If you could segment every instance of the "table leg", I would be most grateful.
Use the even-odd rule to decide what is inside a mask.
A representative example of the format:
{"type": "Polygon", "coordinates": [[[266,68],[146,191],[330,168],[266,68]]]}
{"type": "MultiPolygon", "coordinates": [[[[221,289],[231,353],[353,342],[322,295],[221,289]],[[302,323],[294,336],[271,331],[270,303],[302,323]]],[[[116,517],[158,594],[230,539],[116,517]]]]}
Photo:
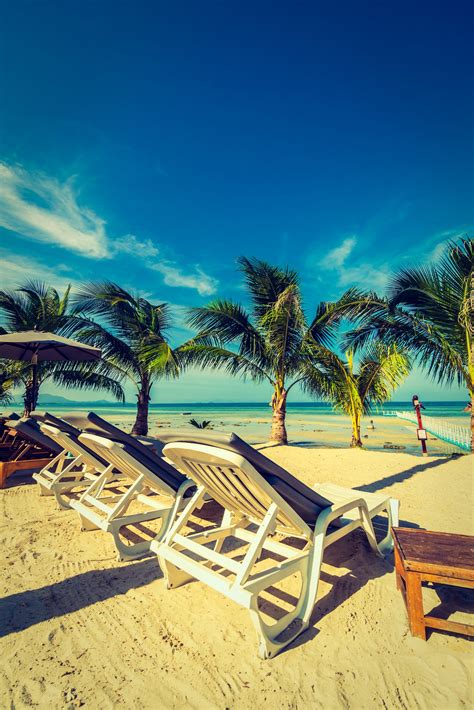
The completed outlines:
{"type": "Polygon", "coordinates": [[[397,544],[394,548],[395,567],[396,581],[396,586],[399,591],[403,591],[402,572],[403,569],[397,544]]]}
{"type": "Polygon", "coordinates": [[[407,571],[406,576],[406,587],[407,607],[410,629],[413,636],[426,640],[426,629],[424,621],[423,602],[422,598],[421,577],[420,573],[411,572],[407,571]]]}

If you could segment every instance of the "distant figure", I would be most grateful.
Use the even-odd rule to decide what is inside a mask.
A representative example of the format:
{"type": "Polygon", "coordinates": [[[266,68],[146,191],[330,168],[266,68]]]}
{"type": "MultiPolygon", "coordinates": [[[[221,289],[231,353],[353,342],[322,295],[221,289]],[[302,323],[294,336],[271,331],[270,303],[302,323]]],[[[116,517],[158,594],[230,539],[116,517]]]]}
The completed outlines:
{"type": "Polygon", "coordinates": [[[375,430],[375,425],[373,420],[371,418],[370,423],[367,428],[373,430],[375,430]]]}

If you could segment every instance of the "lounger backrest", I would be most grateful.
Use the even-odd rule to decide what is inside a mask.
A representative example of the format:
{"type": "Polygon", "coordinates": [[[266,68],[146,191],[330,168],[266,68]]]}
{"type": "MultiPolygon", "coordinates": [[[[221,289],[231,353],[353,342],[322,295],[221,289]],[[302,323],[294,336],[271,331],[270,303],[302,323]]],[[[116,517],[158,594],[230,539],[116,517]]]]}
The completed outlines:
{"type": "Polygon", "coordinates": [[[212,432],[173,431],[160,434],[160,438],[166,443],[177,442],[196,443],[221,448],[241,455],[251,464],[268,483],[276,490],[307,524],[313,527],[322,509],[329,507],[333,502],[320,495],[296,478],[283,468],[255,449],[235,434],[227,434],[212,432]]]}
{"type": "Polygon", "coordinates": [[[41,430],[37,422],[32,419],[27,418],[14,421],[8,423],[9,427],[17,432],[20,436],[34,444],[42,447],[54,453],[59,454],[63,449],[52,439],[44,434],[41,430]]]}
{"type": "Polygon", "coordinates": [[[126,433],[124,431],[93,412],[87,413],[66,414],[65,419],[74,426],[83,431],[89,433],[96,434],[131,447],[137,446],[139,449],[145,445],[149,450],[152,446],[160,457],[164,445],[160,440],[143,437],[136,437],[126,433]]]}
{"type": "Polygon", "coordinates": [[[30,415],[32,419],[36,420],[41,427],[43,424],[50,425],[61,431],[65,432],[76,438],[80,435],[80,429],[79,429],[63,419],[48,412],[33,411],[30,415]]]}
{"type": "Polygon", "coordinates": [[[83,443],[76,436],[72,436],[68,433],[48,424],[43,424],[41,428],[44,433],[59,445],[61,449],[71,453],[75,457],[82,456],[82,462],[99,472],[102,472],[109,465],[107,461],[99,456],[83,443]]]}
{"type": "Polygon", "coordinates": [[[105,459],[122,473],[134,480],[143,475],[146,485],[156,492],[175,495],[181,485],[187,479],[170,464],[155,454],[146,447],[138,444],[132,447],[123,443],[87,432],[83,432],[79,437],[79,441],[83,442],[92,450],[105,459]]]}
{"type": "Polygon", "coordinates": [[[212,446],[178,442],[165,445],[164,453],[182,470],[227,510],[235,514],[239,520],[243,517],[260,526],[273,503],[277,505],[276,529],[282,534],[311,537],[311,529],[298,514],[265,479],[248,460],[239,454],[212,446]]]}
{"type": "Polygon", "coordinates": [[[18,420],[21,418],[20,415],[14,412],[10,412],[10,413],[3,414],[3,412],[0,416],[0,422],[5,422],[11,420],[18,420]]]}

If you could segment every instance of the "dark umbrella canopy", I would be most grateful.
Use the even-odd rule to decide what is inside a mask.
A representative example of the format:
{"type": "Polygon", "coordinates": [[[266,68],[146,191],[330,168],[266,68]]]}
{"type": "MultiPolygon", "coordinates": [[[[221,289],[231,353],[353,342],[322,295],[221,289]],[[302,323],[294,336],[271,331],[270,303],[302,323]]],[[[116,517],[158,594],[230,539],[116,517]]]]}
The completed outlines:
{"type": "Polygon", "coordinates": [[[97,348],[55,334],[33,330],[0,335],[0,358],[24,361],[31,361],[36,354],[36,362],[45,361],[88,361],[100,359],[101,351],[97,348]]]}
{"type": "Polygon", "coordinates": [[[0,358],[31,362],[31,381],[25,392],[25,405],[24,414],[27,415],[36,408],[38,397],[38,362],[45,361],[92,361],[100,359],[101,351],[97,348],[51,333],[33,330],[0,335],[0,358]]]}

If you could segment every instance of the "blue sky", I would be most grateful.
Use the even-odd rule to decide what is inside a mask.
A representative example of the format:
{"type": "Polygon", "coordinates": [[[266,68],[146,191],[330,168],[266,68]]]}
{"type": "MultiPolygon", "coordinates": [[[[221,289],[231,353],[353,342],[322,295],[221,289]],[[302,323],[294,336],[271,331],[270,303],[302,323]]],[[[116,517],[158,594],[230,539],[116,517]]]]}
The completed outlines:
{"type": "MultiPolygon", "coordinates": [[[[69,283],[108,277],[157,301],[176,305],[175,343],[189,335],[183,328],[183,306],[203,304],[216,294],[243,300],[234,260],[242,254],[290,265],[300,271],[308,316],[319,300],[336,298],[351,284],[383,291],[390,273],[402,265],[437,257],[445,240],[471,230],[474,223],[473,204],[472,7],[467,3],[358,4],[235,2],[19,2],[3,3],[0,33],[0,248],[2,287],[14,287],[28,277],[42,277],[60,289],[69,283]]],[[[178,382],[158,386],[155,395],[165,401],[266,399],[266,388],[229,380],[225,375],[190,373],[178,382]]],[[[464,392],[441,390],[415,371],[396,397],[410,397],[414,388],[423,391],[425,399],[464,397],[464,392]]]]}

